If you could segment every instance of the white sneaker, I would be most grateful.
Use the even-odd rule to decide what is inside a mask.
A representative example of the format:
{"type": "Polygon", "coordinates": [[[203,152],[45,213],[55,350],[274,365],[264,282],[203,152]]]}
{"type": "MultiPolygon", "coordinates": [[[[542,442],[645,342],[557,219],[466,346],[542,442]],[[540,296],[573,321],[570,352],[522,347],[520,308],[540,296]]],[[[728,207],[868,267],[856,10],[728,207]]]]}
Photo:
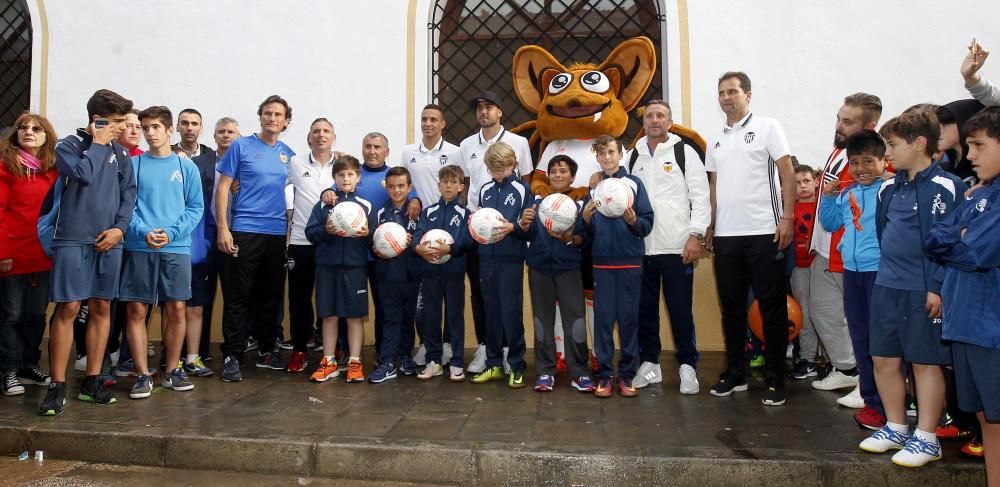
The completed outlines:
{"type": "Polygon", "coordinates": [[[475,374],[483,372],[486,368],[486,350],[484,344],[480,344],[477,348],[472,361],[469,364],[467,368],[468,372],[475,374]]]}
{"type": "Polygon", "coordinates": [[[842,373],[838,369],[834,369],[822,380],[813,381],[811,384],[814,389],[830,391],[850,387],[857,387],[859,378],[858,376],[848,376],[842,373]]]}
{"type": "Polygon", "coordinates": [[[87,356],[82,356],[84,357],[79,358],[75,361],[74,368],[75,371],[86,372],[87,366],[87,356]]]}
{"type": "Polygon", "coordinates": [[[511,369],[507,359],[509,348],[507,347],[503,347],[503,364],[504,374],[509,375],[511,371],[511,369]]]}
{"type": "Polygon", "coordinates": [[[940,442],[936,439],[929,441],[918,429],[908,440],[902,450],[893,455],[892,462],[898,465],[906,467],[921,467],[932,461],[940,460],[942,458],[940,442]]]}
{"type": "Polygon", "coordinates": [[[636,375],[633,380],[633,387],[638,388],[643,388],[651,384],[660,383],[662,382],[662,372],[659,364],[648,362],[643,362],[637,370],[636,375]]]}
{"type": "Polygon", "coordinates": [[[441,363],[446,364],[450,363],[450,361],[453,355],[452,349],[450,343],[444,343],[442,349],[442,354],[441,363]]]}
{"type": "Polygon", "coordinates": [[[892,449],[901,450],[906,445],[910,438],[908,434],[897,432],[889,427],[888,425],[884,425],[883,427],[864,440],[859,444],[859,448],[870,453],[884,453],[892,449]]]}
{"type": "Polygon", "coordinates": [[[700,388],[695,369],[690,365],[686,364],[682,364],[679,369],[680,383],[680,387],[679,389],[681,394],[692,395],[699,393],[700,388]]]}
{"type": "Polygon", "coordinates": [[[860,392],[860,386],[857,386],[848,394],[837,399],[836,402],[841,406],[854,409],[863,409],[865,404],[860,392]]]}
{"type": "Polygon", "coordinates": [[[431,360],[417,376],[418,379],[426,380],[443,374],[443,369],[441,365],[431,360]]]}
{"type": "Polygon", "coordinates": [[[449,379],[453,382],[460,382],[465,380],[465,375],[464,370],[460,367],[450,366],[450,372],[449,379]]]}
{"type": "Polygon", "coordinates": [[[417,365],[422,367],[427,364],[426,359],[426,348],[422,343],[418,348],[417,352],[413,355],[412,359],[417,365]]]}

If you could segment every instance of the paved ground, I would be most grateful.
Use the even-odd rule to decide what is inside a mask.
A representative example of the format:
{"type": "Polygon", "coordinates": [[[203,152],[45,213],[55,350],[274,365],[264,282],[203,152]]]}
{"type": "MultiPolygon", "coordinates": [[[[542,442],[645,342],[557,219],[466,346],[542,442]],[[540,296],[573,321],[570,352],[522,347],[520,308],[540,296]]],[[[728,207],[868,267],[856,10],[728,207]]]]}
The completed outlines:
{"type": "MultiPolygon", "coordinates": [[[[44,392],[41,387],[28,387],[27,395],[0,398],[0,454],[15,455],[24,450],[45,450],[47,459],[370,480],[492,485],[619,485],[624,482],[640,485],[687,484],[744,483],[765,475],[777,484],[805,483],[838,485],[911,482],[964,485],[983,483],[982,465],[962,458],[955,444],[946,444],[944,461],[915,472],[891,465],[887,456],[863,454],[855,445],[868,434],[855,426],[849,410],[836,406],[837,393],[815,391],[804,382],[789,383],[787,405],[778,408],[761,406],[762,380],[754,377],[750,392],[719,399],[706,393],[722,363],[722,355],[708,353],[700,365],[701,395],[680,396],[673,358],[664,358],[665,383],[644,389],[636,399],[616,397],[603,400],[572,390],[561,374],[552,393],[508,389],[504,383],[450,383],[444,376],[427,382],[405,377],[382,384],[308,383],[307,376],[245,368],[243,383],[225,384],[215,378],[195,380],[196,390],[182,394],[158,388],[150,399],[132,402],[127,396],[130,378],[116,388],[119,404],[101,407],[71,399],[62,417],[39,418],[34,411],[44,392]]],[[[78,377],[69,385],[75,396],[78,377]]]]}

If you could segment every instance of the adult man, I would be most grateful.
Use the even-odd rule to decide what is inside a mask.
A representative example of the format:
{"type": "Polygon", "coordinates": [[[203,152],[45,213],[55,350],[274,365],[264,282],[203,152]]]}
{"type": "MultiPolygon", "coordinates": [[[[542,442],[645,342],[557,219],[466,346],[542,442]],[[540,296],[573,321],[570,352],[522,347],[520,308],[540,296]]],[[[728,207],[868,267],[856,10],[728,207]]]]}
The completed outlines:
{"type": "MultiPolygon", "coordinates": [[[[488,147],[499,140],[505,142],[513,148],[517,158],[516,172],[525,183],[529,183],[533,167],[531,152],[527,139],[506,130],[501,123],[502,116],[501,99],[497,94],[491,91],[484,91],[471,101],[480,131],[464,139],[460,145],[460,164],[466,177],[466,191],[469,210],[474,212],[480,207],[479,196],[481,187],[492,179],[484,160],[484,155],[488,147]]],[[[477,251],[473,250],[467,254],[467,272],[470,284],[472,311],[478,346],[473,359],[466,369],[473,374],[481,372],[486,369],[486,356],[485,343],[486,337],[484,309],[479,278],[479,259],[477,251]]]]}
{"type": "Polygon", "coordinates": [[[659,298],[661,283],[679,363],[680,389],[681,394],[697,394],[699,387],[695,369],[698,359],[692,310],[694,263],[704,253],[703,240],[711,219],[711,211],[708,181],[701,155],[692,142],[668,131],[672,125],[672,114],[669,104],[662,100],[654,100],[648,103],[643,114],[643,127],[646,135],[637,142],[627,168],[632,175],[639,177],[648,193],[655,215],[652,232],[645,239],[645,252],[639,308],[639,330],[638,339],[640,364],[633,385],[638,388],[663,381],[658,359],[661,349],[659,333],[659,298]]]}
{"type": "Polygon", "coordinates": [[[202,116],[198,110],[191,108],[186,108],[178,114],[177,128],[181,141],[171,147],[175,152],[180,151],[187,157],[191,159],[205,153],[210,153],[212,149],[198,142],[200,136],[203,128],[202,121],[202,116]]]}
{"type": "Polygon", "coordinates": [[[437,203],[440,196],[438,185],[438,172],[443,165],[458,165],[460,161],[459,147],[444,140],[442,134],[447,124],[445,118],[443,108],[435,104],[428,104],[422,109],[420,121],[422,136],[421,142],[408,145],[403,148],[398,165],[408,169],[413,185],[418,197],[425,207],[437,203]]]}
{"type": "MultiPolygon", "coordinates": [[[[864,391],[868,404],[879,404],[878,395],[873,383],[867,385],[862,392],[857,367],[867,368],[865,377],[871,377],[871,362],[866,349],[857,351],[863,360],[856,360],[854,345],[864,345],[859,342],[853,343],[846,323],[843,304],[842,261],[838,246],[844,230],[833,233],[825,231],[821,225],[814,225],[809,249],[815,256],[809,270],[809,317],[834,369],[824,379],[813,382],[811,386],[822,391],[850,387],[856,388],[850,394],[838,399],[838,403],[847,407],[862,408],[866,402],[861,396],[864,391]]],[[[819,183],[817,206],[823,203],[825,185],[838,180],[843,188],[853,179],[848,170],[848,157],[845,149],[847,138],[864,129],[874,129],[878,122],[882,109],[881,100],[876,96],[859,92],[846,97],[837,114],[834,138],[834,148],[828,157],[819,183]]],[[[814,338],[811,344],[803,344],[802,360],[810,362],[815,360],[816,343],[814,338]]]]}
{"type": "Polygon", "coordinates": [[[749,77],[744,72],[726,72],[718,80],[718,101],[727,118],[724,128],[709,140],[706,161],[714,212],[713,224],[706,236],[706,248],[715,250],[716,281],[722,309],[722,318],[727,357],[727,368],[710,391],[714,396],[728,396],[735,391],[747,391],[745,346],[747,329],[747,295],[752,290],[762,312],[767,350],[765,378],[767,388],[762,399],[763,404],[776,407],[785,403],[784,378],[784,359],[788,339],[784,251],[793,241],[795,190],[794,172],[786,139],[781,125],[775,120],[754,115],[750,111],[751,86],[749,77]]]}

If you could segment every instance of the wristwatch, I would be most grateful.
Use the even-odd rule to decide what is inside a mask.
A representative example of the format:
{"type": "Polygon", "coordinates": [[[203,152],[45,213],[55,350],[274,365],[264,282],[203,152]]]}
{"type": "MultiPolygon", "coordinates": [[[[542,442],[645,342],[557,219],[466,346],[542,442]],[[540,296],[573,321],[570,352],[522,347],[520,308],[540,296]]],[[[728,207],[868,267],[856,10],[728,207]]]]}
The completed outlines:
{"type": "Polygon", "coordinates": [[[704,240],[704,234],[699,232],[691,232],[690,235],[691,236],[695,237],[698,241],[704,240]]]}

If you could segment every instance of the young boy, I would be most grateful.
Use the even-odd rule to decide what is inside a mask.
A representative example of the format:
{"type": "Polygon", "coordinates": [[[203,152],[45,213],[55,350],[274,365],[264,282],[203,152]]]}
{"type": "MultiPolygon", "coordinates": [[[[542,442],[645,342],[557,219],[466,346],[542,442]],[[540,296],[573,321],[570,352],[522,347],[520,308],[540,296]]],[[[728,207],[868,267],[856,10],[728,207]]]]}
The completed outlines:
{"type": "MultiPolygon", "coordinates": [[[[589,244],[589,235],[584,227],[581,212],[586,203],[587,194],[584,190],[582,198],[575,200],[578,210],[576,224],[565,231],[557,233],[546,229],[539,218],[529,229],[528,251],[526,259],[529,270],[528,276],[535,327],[536,391],[543,392],[552,390],[555,382],[556,366],[555,317],[557,302],[560,313],[565,347],[565,357],[568,370],[573,379],[571,385],[579,391],[593,391],[594,385],[589,375],[588,364],[587,329],[584,317],[584,304],[583,287],[580,267],[582,259],[581,248],[589,244]]],[[[552,194],[561,193],[571,197],[571,185],[577,173],[578,165],[571,157],[561,154],[550,159],[547,173],[552,194]]],[[[534,201],[537,208],[543,198],[536,195],[534,201]]]]}
{"type": "Polygon", "coordinates": [[[951,340],[959,405],[963,411],[976,412],[982,429],[988,481],[995,482],[1000,476],[1000,355],[1000,313],[996,304],[1000,299],[1000,248],[997,230],[1000,225],[1000,186],[996,183],[1000,170],[1000,107],[990,107],[971,117],[964,127],[969,150],[967,155],[980,182],[966,193],[966,197],[953,212],[932,227],[925,248],[932,259],[946,266],[942,295],[944,307],[942,337],[951,340]]]}
{"type": "Polygon", "coordinates": [[[815,364],[818,347],[818,335],[809,318],[808,307],[810,296],[810,269],[814,256],[809,250],[810,242],[816,217],[817,192],[819,183],[819,174],[813,167],[799,164],[795,168],[797,199],[795,209],[795,232],[794,267],[790,280],[791,293],[799,304],[802,312],[802,327],[798,336],[799,348],[798,358],[790,374],[791,378],[801,380],[818,375],[815,364]]]}
{"type": "Polygon", "coordinates": [[[372,209],[371,203],[357,195],[355,190],[360,177],[360,163],[356,158],[346,155],[338,158],[332,168],[336,185],[336,203],[330,206],[320,201],[315,205],[305,230],[306,238],[316,246],[316,302],[317,314],[322,320],[323,348],[325,356],[311,378],[315,382],[324,382],[339,375],[336,361],[333,354],[338,339],[338,321],[340,317],[346,318],[348,327],[349,356],[347,382],[363,382],[365,378],[361,361],[361,352],[364,332],[362,319],[368,315],[367,261],[371,238],[368,223],[357,236],[348,236],[333,226],[328,217],[336,205],[349,201],[359,204],[365,210],[366,220],[370,220],[372,209]]]}
{"type": "Polygon", "coordinates": [[[934,432],[944,407],[945,385],[941,367],[951,364],[950,348],[941,342],[941,291],[943,268],[927,259],[921,246],[933,224],[953,209],[956,194],[964,185],[958,178],[943,171],[931,158],[937,147],[940,127],[936,116],[931,111],[917,111],[901,115],[888,122],[879,130],[887,145],[886,157],[897,171],[895,178],[882,184],[877,206],[876,225],[881,251],[878,274],[872,291],[869,351],[873,359],[875,380],[887,419],[886,425],[858,445],[863,450],[880,454],[892,449],[902,449],[891,458],[895,464],[917,467],[941,458],[940,444],[934,432]],[[906,422],[904,380],[901,371],[902,360],[912,363],[918,407],[918,428],[910,436],[906,422]]]}
{"type": "MultiPolygon", "coordinates": [[[[380,299],[384,315],[379,361],[379,366],[368,377],[369,382],[379,383],[396,378],[398,364],[407,372],[414,373],[415,367],[409,353],[415,343],[413,327],[418,285],[414,270],[415,264],[413,250],[407,250],[398,256],[389,258],[374,250],[376,260],[374,264],[375,280],[375,292],[380,299]]],[[[389,200],[372,215],[372,221],[369,226],[374,231],[378,226],[390,222],[397,223],[408,231],[406,246],[410,246],[417,222],[409,218],[407,212],[412,186],[409,171],[404,167],[393,167],[388,170],[385,179],[385,189],[389,200]]]]}
{"type": "Polygon", "coordinates": [[[110,301],[117,297],[122,256],[121,241],[129,224],[136,198],[136,188],[132,165],[127,150],[115,141],[124,129],[127,112],[132,109],[132,102],[109,90],[97,90],[87,103],[88,126],[56,143],[56,166],[65,184],[52,237],[53,255],[50,296],[56,307],[50,326],[49,356],[52,379],[45,397],[38,408],[41,415],[57,415],[62,413],[65,403],[65,375],[73,333],[73,322],[80,308],[80,301],[88,300],[89,314],[87,348],[88,363],[78,399],[98,404],[112,404],[117,400],[96,377],[100,373],[110,326],[110,301]]]}
{"type": "Polygon", "coordinates": [[[150,397],[153,387],[148,367],[146,316],[149,304],[163,303],[166,321],[163,330],[166,369],[161,380],[163,388],[185,392],[194,388],[180,362],[180,354],[186,331],[186,301],[191,298],[191,235],[202,217],[204,206],[200,175],[197,167],[189,158],[181,158],[171,150],[170,141],[173,130],[172,114],[165,106],[154,106],[140,112],[139,119],[149,152],[132,158],[137,188],[136,206],[126,236],[119,301],[127,304],[126,334],[137,373],[136,381],[130,393],[132,400],[150,397]]]}
{"type": "MultiPolygon", "coordinates": [[[[417,321],[423,325],[421,332],[426,352],[426,363],[417,378],[426,380],[443,374],[441,333],[442,305],[445,309],[445,328],[453,353],[449,361],[449,379],[456,382],[465,380],[463,352],[465,328],[464,319],[466,252],[470,247],[472,242],[467,229],[468,210],[460,204],[458,196],[464,189],[464,174],[459,166],[445,165],[438,170],[438,187],[441,195],[439,201],[423,209],[412,238],[412,245],[419,258],[418,267],[421,278],[420,287],[423,303],[423,318],[417,321]],[[452,236],[455,243],[448,245],[421,243],[422,236],[432,229],[443,229],[452,236]],[[451,255],[450,260],[442,264],[434,263],[443,255],[451,255]]],[[[411,340],[400,348],[404,356],[408,356],[413,344],[411,340]]]]}
{"type": "Polygon", "coordinates": [[[595,304],[594,346],[598,360],[597,385],[594,393],[597,397],[606,398],[612,395],[613,366],[612,362],[615,350],[613,332],[614,323],[618,323],[621,352],[618,364],[618,392],[625,397],[633,397],[638,393],[632,383],[638,364],[638,300],[640,293],[644,239],[652,230],[653,212],[645,188],[639,179],[628,174],[620,164],[622,157],[622,144],[611,135],[603,135],[594,140],[593,147],[602,171],[600,179],[619,178],[631,187],[635,194],[633,206],[626,209],[622,218],[608,218],[596,212],[596,203],[592,200],[584,207],[583,218],[588,231],[593,237],[592,251],[594,264],[595,304]]]}
{"type": "Polygon", "coordinates": [[[509,388],[521,388],[525,386],[524,372],[526,367],[524,359],[525,346],[522,310],[523,296],[523,273],[525,242],[527,233],[535,217],[530,190],[513,172],[518,162],[514,149],[505,142],[500,141],[490,145],[484,156],[485,165],[492,178],[481,187],[478,196],[481,208],[492,208],[498,210],[504,219],[504,224],[498,231],[501,238],[493,244],[479,244],[480,279],[486,316],[487,332],[486,350],[487,354],[487,369],[473,377],[473,383],[483,383],[504,378],[502,345],[508,346],[507,361],[510,368],[508,383],[509,388]]]}
{"type": "Polygon", "coordinates": [[[884,168],[885,143],[877,133],[869,129],[863,129],[847,138],[846,145],[849,172],[854,181],[841,191],[839,179],[828,182],[825,186],[820,212],[820,222],[827,231],[834,232],[845,228],[837,248],[843,262],[844,309],[856,359],[859,378],[859,391],[865,405],[854,417],[861,427],[878,430],[885,424],[884,411],[875,386],[872,361],[869,352],[869,335],[872,291],[879,268],[880,252],[875,226],[875,216],[884,168]]]}

